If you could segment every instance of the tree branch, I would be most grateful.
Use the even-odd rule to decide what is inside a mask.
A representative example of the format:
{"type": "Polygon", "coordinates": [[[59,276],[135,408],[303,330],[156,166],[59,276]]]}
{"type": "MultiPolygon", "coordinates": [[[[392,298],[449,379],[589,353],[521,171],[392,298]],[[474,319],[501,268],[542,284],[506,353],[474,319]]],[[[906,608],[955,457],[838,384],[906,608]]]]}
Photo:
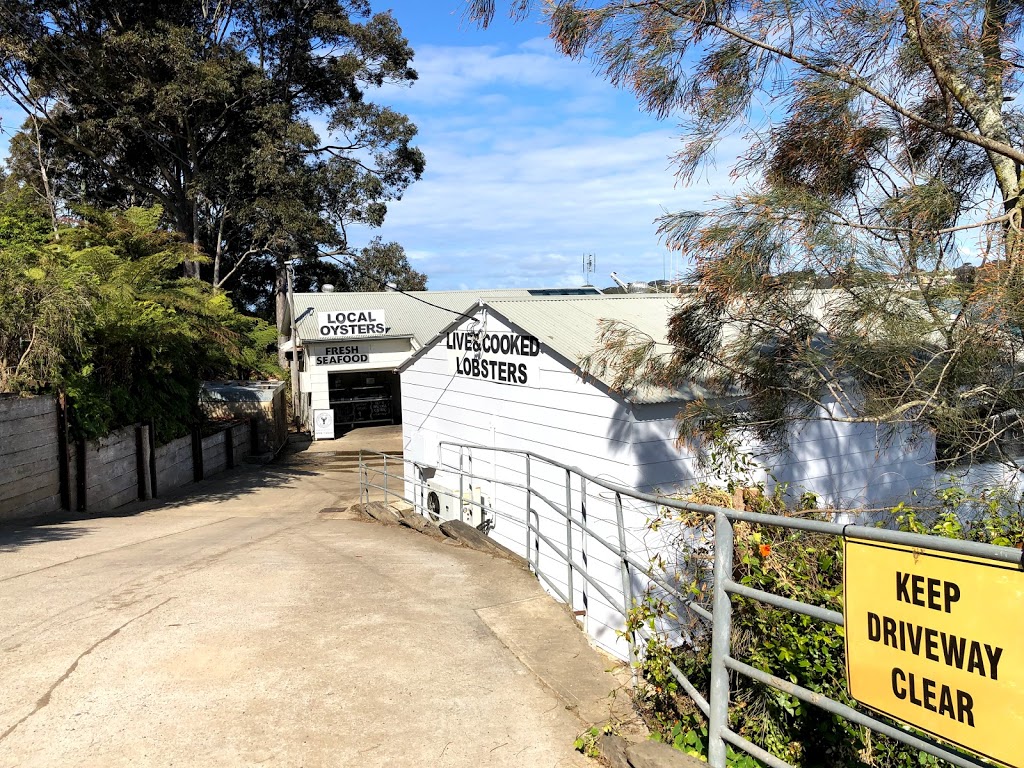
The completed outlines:
{"type": "Polygon", "coordinates": [[[672,16],[697,25],[716,29],[733,38],[792,62],[808,70],[857,88],[886,106],[896,113],[926,128],[948,136],[962,140],[1024,164],[1024,152],[1004,142],[958,128],[937,123],[905,107],[893,98],[873,86],[864,78],[854,73],[818,65],[806,57],[754,37],[719,21],[707,18],[708,6],[703,6],[702,17],[680,13],[668,7],[660,0],[645,0],[640,2],[626,4],[632,7],[655,6],[672,16]]]}

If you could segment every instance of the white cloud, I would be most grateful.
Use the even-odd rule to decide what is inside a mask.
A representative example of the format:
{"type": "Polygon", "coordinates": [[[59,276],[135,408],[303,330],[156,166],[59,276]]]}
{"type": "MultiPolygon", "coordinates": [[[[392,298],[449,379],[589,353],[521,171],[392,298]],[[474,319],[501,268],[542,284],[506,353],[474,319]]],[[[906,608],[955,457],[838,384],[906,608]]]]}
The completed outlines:
{"type": "Polygon", "coordinates": [[[591,76],[589,65],[560,56],[546,39],[540,38],[525,43],[510,51],[504,51],[496,46],[417,46],[413,64],[420,78],[413,86],[386,85],[377,92],[382,99],[404,104],[427,104],[433,106],[456,102],[475,92],[495,88],[522,88],[553,92],[569,90],[576,99],[584,92],[610,91],[610,86],[591,76]]]}
{"type": "Polygon", "coordinates": [[[666,211],[704,208],[717,193],[727,193],[733,186],[724,171],[711,171],[708,182],[691,187],[678,187],[668,157],[679,147],[675,131],[663,127],[627,136],[583,135],[554,126],[539,134],[523,137],[507,136],[492,147],[478,148],[436,133],[424,147],[429,163],[425,177],[408,191],[404,200],[391,206],[383,235],[398,240],[414,253],[417,267],[429,274],[431,288],[442,289],[469,282],[473,287],[580,284],[582,277],[577,266],[585,253],[597,254],[600,269],[595,279],[598,285],[610,284],[606,274],[613,269],[633,279],[658,279],[666,273],[669,257],[657,238],[655,220],[666,211]]]}

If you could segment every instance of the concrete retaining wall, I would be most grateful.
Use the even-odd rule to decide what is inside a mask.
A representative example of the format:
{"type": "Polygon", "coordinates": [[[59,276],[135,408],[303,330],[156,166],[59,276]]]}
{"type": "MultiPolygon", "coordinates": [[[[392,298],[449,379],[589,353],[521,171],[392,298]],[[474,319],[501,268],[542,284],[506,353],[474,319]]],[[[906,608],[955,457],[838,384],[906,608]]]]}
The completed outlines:
{"type": "Polygon", "coordinates": [[[92,512],[106,512],[136,500],[149,497],[148,488],[149,465],[148,454],[148,427],[129,426],[118,430],[98,440],[84,443],[86,471],[86,508],[92,512]],[[142,461],[140,474],[140,448],[142,461]]]}
{"type": "Polygon", "coordinates": [[[252,441],[251,436],[252,423],[247,424],[238,424],[232,429],[233,441],[233,457],[236,465],[250,454],[252,441]]]}
{"type": "Polygon", "coordinates": [[[147,425],[135,425],[122,428],[98,440],[71,444],[63,443],[66,454],[62,481],[62,423],[56,401],[50,397],[17,398],[0,396],[0,521],[26,519],[58,513],[63,509],[96,513],[108,512],[136,500],[159,496],[193,481],[197,476],[210,477],[242,462],[250,455],[252,442],[249,423],[239,423],[202,439],[200,452],[191,435],[155,448],[155,457],[150,456],[151,437],[147,425]],[[197,472],[195,461],[201,458],[202,462],[197,472]]]}
{"type": "Polygon", "coordinates": [[[56,401],[51,398],[5,398],[0,398],[0,520],[49,514],[61,508],[59,468],[58,420],[56,401]]]}
{"type": "Polygon", "coordinates": [[[194,481],[192,446],[192,439],[189,435],[175,440],[156,448],[157,479],[156,486],[158,495],[162,495],[173,489],[194,481]]]}
{"type": "Polygon", "coordinates": [[[227,460],[228,452],[226,447],[227,437],[227,431],[223,431],[202,439],[203,472],[205,477],[223,471],[227,468],[227,460]]]}
{"type": "Polygon", "coordinates": [[[200,405],[207,417],[215,421],[228,420],[234,418],[248,419],[254,426],[256,436],[252,454],[266,460],[277,454],[287,441],[288,429],[286,391],[284,383],[232,381],[228,382],[206,382],[201,398],[200,405]]]}

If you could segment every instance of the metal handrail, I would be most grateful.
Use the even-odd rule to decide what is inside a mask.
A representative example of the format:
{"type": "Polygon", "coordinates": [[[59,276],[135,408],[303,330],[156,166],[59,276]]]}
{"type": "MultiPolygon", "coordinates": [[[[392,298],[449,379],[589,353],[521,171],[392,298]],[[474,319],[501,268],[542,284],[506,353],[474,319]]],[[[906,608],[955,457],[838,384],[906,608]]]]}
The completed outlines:
{"type": "Polygon", "coordinates": [[[438,444],[493,452],[526,455],[567,471],[613,492],[669,508],[712,515],[723,513],[732,521],[740,521],[866,540],[929,548],[954,554],[968,555],[1024,567],[1024,552],[1014,548],[919,534],[905,533],[888,529],[848,524],[831,523],[800,518],[747,512],[709,505],[699,504],[643,492],[599,478],[578,468],[527,450],[500,448],[470,443],[459,443],[441,440],[438,444]]]}
{"type": "MultiPolygon", "coordinates": [[[[725,768],[726,742],[774,768],[793,767],[728,728],[729,672],[741,674],[962,768],[988,765],[973,756],[951,749],[923,735],[914,734],[875,717],[746,664],[730,656],[732,595],[737,595],[839,626],[845,624],[842,613],[749,587],[733,580],[733,522],[743,522],[807,532],[928,549],[980,558],[1024,568],[1024,554],[1018,549],[872,527],[742,511],[690,502],[639,491],[592,475],[576,467],[528,450],[505,448],[440,440],[438,468],[459,473],[459,512],[466,502],[464,481],[487,482],[526,492],[525,520],[476,499],[469,503],[495,516],[524,525],[526,533],[526,559],[533,572],[564,602],[572,604],[574,572],[591,585],[626,622],[635,603],[631,573],[642,574],[701,619],[711,624],[711,691],[707,700],[674,664],[669,664],[670,673],[708,719],[709,764],[714,768],[725,768]],[[714,572],[711,612],[683,593],[627,550],[621,503],[624,497],[682,511],[707,515],[714,518],[714,572]],[[624,602],[613,597],[573,556],[573,526],[620,559],[624,602]],[[575,517],[572,508],[572,475],[579,477],[581,504],[587,503],[586,482],[614,493],[619,542],[608,541],[585,522],[584,509],[575,517]],[[464,450],[520,455],[525,460],[526,484],[481,476],[462,468],[464,450]],[[566,503],[561,505],[536,488],[530,462],[539,461],[565,472],[566,503]],[[566,521],[565,542],[556,544],[531,518],[533,496],[566,521]],[[539,543],[566,564],[567,596],[540,566],[539,543]],[[439,461],[444,446],[459,450],[459,467],[439,461]]],[[[388,458],[404,465],[414,463],[402,457],[365,450],[368,455],[385,456],[383,471],[365,464],[360,450],[360,497],[372,488],[383,490],[386,498],[393,495],[417,507],[417,501],[388,488],[387,477],[410,478],[386,472],[388,458]],[[383,474],[383,485],[371,483],[370,473],[383,474]]],[[[624,632],[635,680],[637,668],[638,638],[624,632]]],[[[638,632],[641,640],[650,635],[642,627],[638,632]]],[[[413,477],[414,488],[424,485],[413,477]]]]}

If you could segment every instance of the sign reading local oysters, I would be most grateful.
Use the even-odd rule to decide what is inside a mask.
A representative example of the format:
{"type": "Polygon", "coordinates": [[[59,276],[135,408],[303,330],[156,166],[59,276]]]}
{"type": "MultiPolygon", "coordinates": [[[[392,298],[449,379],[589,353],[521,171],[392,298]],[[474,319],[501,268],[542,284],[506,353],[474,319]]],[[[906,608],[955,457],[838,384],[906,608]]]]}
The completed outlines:
{"type": "Polygon", "coordinates": [[[379,309],[358,310],[317,313],[317,324],[320,337],[327,338],[354,336],[383,335],[387,330],[384,311],[379,309]]]}

